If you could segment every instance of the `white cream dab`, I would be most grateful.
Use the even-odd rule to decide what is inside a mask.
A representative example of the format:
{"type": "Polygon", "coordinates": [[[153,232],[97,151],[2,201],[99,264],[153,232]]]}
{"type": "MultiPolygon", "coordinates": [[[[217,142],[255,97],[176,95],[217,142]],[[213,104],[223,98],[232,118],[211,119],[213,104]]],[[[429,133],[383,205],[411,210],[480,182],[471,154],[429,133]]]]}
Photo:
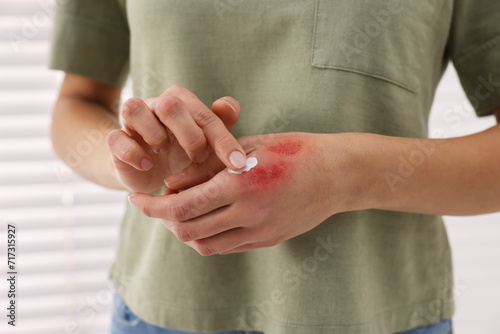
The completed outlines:
{"type": "Polygon", "coordinates": [[[257,158],[255,157],[249,157],[247,160],[245,167],[241,170],[237,171],[232,170],[228,168],[228,172],[230,173],[237,174],[242,174],[243,172],[247,172],[256,166],[257,166],[258,162],[257,158]]]}

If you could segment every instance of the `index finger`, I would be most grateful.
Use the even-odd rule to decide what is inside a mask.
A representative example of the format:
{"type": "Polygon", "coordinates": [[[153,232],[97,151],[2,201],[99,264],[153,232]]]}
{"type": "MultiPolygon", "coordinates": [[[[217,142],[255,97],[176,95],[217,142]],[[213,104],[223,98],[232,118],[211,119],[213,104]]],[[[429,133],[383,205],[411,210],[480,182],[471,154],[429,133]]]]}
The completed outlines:
{"type": "MultiPolygon", "coordinates": [[[[177,96],[182,100],[187,107],[197,125],[201,128],[209,144],[222,162],[229,168],[235,170],[241,170],[246,164],[246,156],[245,152],[241,146],[224,124],[222,120],[190,91],[182,87],[176,86],[172,86],[163,93],[162,96],[177,96]]],[[[236,100],[232,99],[232,107],[239,110],[239,103],[235,103],[236,100]]]]}
{"type": "Polygon", "coordinates": [[[229,174],[218,174],[219,176],[213,178],[207,182],[203,183],[179,193],[172,193],[165,195],[160,195],[156,196],[143,193],[134,193],[129,196],[129,202],[146,216],[180,222],[192,219],[206,214],[224,206],[231,204],[234,199],[233,192],[234,187],[228,182],[229,178],[229,174]]]}

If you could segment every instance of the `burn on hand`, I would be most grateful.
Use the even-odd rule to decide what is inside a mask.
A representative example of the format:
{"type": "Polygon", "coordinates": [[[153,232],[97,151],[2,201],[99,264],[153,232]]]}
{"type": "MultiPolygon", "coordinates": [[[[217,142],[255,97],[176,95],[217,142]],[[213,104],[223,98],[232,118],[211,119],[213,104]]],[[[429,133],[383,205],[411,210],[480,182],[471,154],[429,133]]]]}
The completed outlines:
{"type": "Polygon", "coordinates": [[[303,140],[286,140],[265,148],[267,151],[272,153],[268,157],[269,162],[264,162],[255,168],[246,173],[244,181],[252,185],[266,188],[277,181],[283,179],[286,175],[286,171],[293,165],[293,157],[300,152],[303,146],[303,140]]]}

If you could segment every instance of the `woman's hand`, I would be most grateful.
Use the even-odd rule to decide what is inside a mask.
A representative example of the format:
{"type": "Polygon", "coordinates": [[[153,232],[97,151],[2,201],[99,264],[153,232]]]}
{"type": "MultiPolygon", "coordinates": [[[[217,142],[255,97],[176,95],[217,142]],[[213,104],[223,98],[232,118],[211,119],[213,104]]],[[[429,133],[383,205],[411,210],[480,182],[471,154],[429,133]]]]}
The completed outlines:
{"type": "Polygon", "coordinates": [[[112,163],[119,179],[126,188],[133,191],[149,192],[159,188],[164,184],[164,180],[189,166],[192,162],[203,163],[213,149],[219,159],[227,166],[233,169],[240,169],[245,165],[246,159],[245,153],[239,143],[231,134],[232,128],[238,119],[240,111],[240,105],[235,99],[228,97],[217,100],[212,106],[212,110],[208,109],[195,95],[185,88],[174,86],[167,90],[159,97],[148,99],[144,101],[138,98],[132,98],[125,103],[122,110],[123,126],[121,130],[115,130],[110,132],[107,138],[107,144],[112,156],[112,163]]]}
{"type": "Polygon", "coordinates": [[[155,196],[137,193],[130,196],[130,202],[147,216],[160,218],[165,226],[175,234],[179,240],[192,247],[202,255],[225,254],[272,246],[310,230],[335,213],[349,209],[350,197],[346,195],[346,182],[350,182],[349,171],[345,167],[342,153],[334,164],[328,157],[333,153],[323,154],[328,146],[325,135],[319,135],[300,133],[265,135],[239,138],[249,156],[258,158],[258,165],[249,171],[239,175],[230,173],[214,156],[208,159],[207,168],[202,170],[196,165],[190,166],[184,173],[184,178],[169,185],[163,196],[155,196]],[[332,177],[332,171],[342,171],[347,177],[332,177]],[[209,174],[210,170],[219,173],[211,179],[209,174]],[[179,193],[173,189],[188,189],[179,193]],[[208,179],[206,183],[195,185],[208,179]]]}
{"type": "Polygon", "coordinates": [[[210,157],[204,167],[193,165],[185,170],[185,177],[175,182],[170,182],[164,196],[152,196],[138,193],[130,195],[130,202],[146,215],[158,218],[182,241],[194,248],[203,255],[232,253],[275,245],[312,229],[333,214],[356,210],[374,209],[435,215],[471,215],[498,212],[500,208],[498,197],[500,190],[500,169],[498,148],[490,143],[500,142],[500,124],[480,133],[463,137],[443,139],[402,138],[363,133],[319,134],[280,134],[239,138],[248,155],[259,159],[256,167],[240,175],[230,174],[216,158],[210,157]],[[210,179],[210,171],[221,171],[210,179]],[[179,193],[172,189],[188,189],[179,193]]]}

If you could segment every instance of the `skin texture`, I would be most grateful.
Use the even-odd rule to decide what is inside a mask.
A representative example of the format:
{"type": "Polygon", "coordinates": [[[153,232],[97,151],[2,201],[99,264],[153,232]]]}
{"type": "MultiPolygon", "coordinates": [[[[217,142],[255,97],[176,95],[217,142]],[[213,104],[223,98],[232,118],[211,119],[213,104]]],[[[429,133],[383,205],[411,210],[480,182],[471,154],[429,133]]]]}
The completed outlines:
{"type": "MultiPolygon", "coordinates": [[[[171,188],[167,189],[164,196],[153,196],[145,194],[135,194],[130,197],[131,202],[147,215],[158,218],[182,241],[193,247],[203,255],[220,254],[243,251],[255,248],[271,246],[314,228],[330,215],[330,204],[320,198],[324,191],[310,191],[325,189],[323,180],[313,177],[308,177],[310,170],[321,168],[319,164],[321,155],[308,153],[319,150],[316,142],[320,139],[319,135],[293,133],[239,138],[240,142],[250,156],[258,156],[259,163],[257,167],[240,175],[230,174],[224,168],[207,182],[196,185],[187,177],[182,182],[178,182],[176,189],[188,189],[179,193],[171,188]],[[303,143],[301,151],[294,149],[294,155],[288,155],[289,152],[272,152],[275,148],[298,136],[303,143]],[[289,208],[301,208],[293,211],[289,208]]],[[[339,193],[333,200],[342,203],[342,197],[339,193]]],[[[185,175],[193,175],[193,171],[188,170],[185,175]]]]}
{"type": "Polygon", "coordinates": [[[235,170],[241,169],[244,165],[234,166],[229,159],[230,154],[235,151],[241,152],[244,161],[244,150],[232,135],[230,130],[239,118],[240,108],[238,101],[230,97],[224,97],[214,102],[211,109],[207,108],[197,97],[185,88],[173,86],[166,90],[161,96],[144,100],[133,98],[124,103],[121,114],[123,125],[118,122],[119,113],[118,106],[121,89],[116,87],[67,73],[54,109],[51,132],[54,149],[60,158],[81,175],[92,181],[110,188],[147,192],[155,190],[162,186],[167,178],[187,167],[193,162],[200,163],[205,161],[212,150],[225,165],[235,170]],[[77,154],[80,143],[87,141],[90,133],[92,140],[92,149],[90,153],[77,154]]]}
{"type": "Polygon", "coordinates": [[[51,137],[54,150],[61,160],[65,161],[67,165],[80,175],[93,182],[114,189],[126,189],[124,185],[118,180],[111,161],[111,156],[106,145],[106,137],[110,131],[121,128],[118,119],[118,103],[121,92],[120,88],[88,79],[77,75],[66,74],[62,85],[52,114],[51,137]],[[84,134],[86,130],[99,133],[89,154],[72,156],[71,152],[78,152],[78,145],[86,140],[84,134]]]}
{"type": "MultiPolygon", "coordinates": [[[[52,133],[55,151],[78,173],[103,186],[141,191],[130,195],[130,203],[147,216],[159,218],[177,237],[202,255],[225,254],[272,246],[310,230],[332,215],[352,210],[379,209],[437,215],[473,215],[500,211],[500,152],[497,145],[500,141],[500,125],[470,136],[437,140],[393,137],[364,133],[319,134],[293,133],[239,137],[236,144],[249,156],[258,157],[258,167],[239,175],[227,173],[229,150],[217,145],[216,138],[226,138],[240,111],[236,100],[228,98],[214,102],[208,122],[201,126],[189,106],[198,103],[194,97],[178,87],[173,88],[172,98],[155,98],[146,101],[132,100],[129,107],[142,113],[126,111],[124,129],[118,123],[117,101],[120,89],[77,76],[67,75],[54,111],[52,133]],[[163,122],[157,112],[158,100],[166,106],[177,106],[181,114],[175,123],[183,131],[163,128],[168,137],[164,142],[149,137],[163,122]],[[75,163],[66,155],[69,149],[76,150],[89,133],[93,134],[93,150],[75,163]],[[184,104],[205,137],[207,145],[192,149],[189,135],[199,133],[195,128],[192,133],[184,129],[194,127],[183,106],[184,104]],[[149,156],[153,159],[152,174],[155,166],[161,171],[154,177],[139,168],[141,159],[149,156]],[[169,187],[161,197],[141,193],[163,184],[164,178],[169,187]],[[419,162],[415,165],[401,169],[402,160],[419,162]],[[167,153],[173,156],[164,162],[155,156],[167,153]],[[126,140],[113,145],[114,135],[126,140]],[[196,158],[205,148],[207,157],[196,158]],[[178,145],[178,152],[172,151],[172,145],[178,145]],[[180,164],[172,169],[170,162],[180,164]]],[[[500,121],[500,108],[494,112],[500,121]]]]}
{"type": "Polygon", "coordinates": [[[249,173],[249,175],[245,181],[252,185],[258,186],[265,187],[274,183],[285,176],[286,168],[287,167],[285,162],[280,162],[278,163],[272,163],[262,167],[257,167],[249,173]]]}
{"type": "Polygon", "coordinates": [[[289,140],[282,142],[266,148],[268,151],[273,152],[279,154],[292,156],[298,153],[302,148],[303,142],[299,140],[289,140]]]}
{"type": "Polygon", "coordinates": [[[275,184],[280,180],[285,178],[289,169],[293,167],[293,161],[292,157],[298,154],[302,150],[303,142],[302,140],[286,140],[273,145],[265,147],[268,152],[275,153],[272,155],[273,162],[265,165],[261,164],[256,167],[241,177],[241,182],[246,186],[258,186],[262,188],[267,188],[275,184]]]}
{"type": "MultiPolygon", "coordinates": [[[[237,170],[242,168],[246,159],[242,148],[230,132],[234,123],[238,118],[232,117],[226,128],[223,122],[189,91],[181,87],[173,86],[165,91],[160,97],[146,100],[135,98],[126,101],[122,109],[123,127],[108,134],[107,144],[112,155],[112,161],[119,178],[129,189],[149,192],[157,189],[163,185],[165,179],[187,167],[193,162],[201,163],[206,160],[213,146],[219,159],[232,169],[237,170]],[[233,166],[229,160],[229,154],[234,151],[242,152],[243,164],[239,166],[233,166]],[[207,109],[211,116],[191,115],[190,110],[203,110],[207,109]]],[[[225,103],[220,104],[226,114],[237,114],[233,111],[240,107],[236,100],[231,102],[238,107],[233,107],[225,103]]],[[[228,97],[226,100],[235,100],[228,97]]]]}
{"type": "Polygon", "coordinates": [[[264,173],[263,182],[253,187],[251,181],[256,170],[229,177],[221,165],[213,164],[214,168],[221,171],[212,178],[192,166],[185,171],[185,178],[171,185],[163,197],[138,194],[130,195],[130,203],[146,215],[157,218],[182,241],[202,255],[225,254],[272,246],[312,229],[331,215],[354,210],[379,209],[427,214],[473,215],[500,211],[500,153],[496,145],[490,144],[500,142],[500,124],[488,130],[468,137],[437,140],[393,137],[362,133],[322,134],[280,134],[269,136],[244,137],[239,139],[249,156],[258,156],[260,168],[271,171],[279,156],[286,161],[283,172],[264,173]],[[409,175],[403,176],[394,184],[388,182],[387,172],[397,174],[402,159],[410,159],[419,150],[424,158],[409,175]],[[285,154],[296,151],[283,148],[291,146],[285,143],[299,138],[303,143],[301,150],[294,154],[285,154]],[[188,189],[177,195],[176,189],[188,189]]]}

